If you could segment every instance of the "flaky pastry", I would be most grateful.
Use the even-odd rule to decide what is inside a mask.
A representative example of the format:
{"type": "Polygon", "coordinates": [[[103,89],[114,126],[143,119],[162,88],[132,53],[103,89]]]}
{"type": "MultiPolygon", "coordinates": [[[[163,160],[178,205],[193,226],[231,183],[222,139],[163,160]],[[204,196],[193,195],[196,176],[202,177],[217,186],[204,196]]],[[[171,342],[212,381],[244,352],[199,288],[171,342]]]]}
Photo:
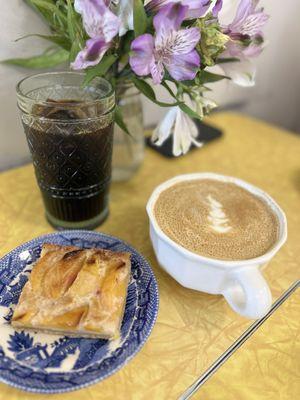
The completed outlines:
{"type": "Polygon", "coordinates": [[[62,246],[44,243],[40,257],[34,266],[28,280],[23,289],[12,317],[12,325],[16,328],[25,328],[81,337],[93,337],[109,339],[118,337],[124,313],[131,266],[129,253],[97,249],[83,249],[71,246],[62,246]]]}

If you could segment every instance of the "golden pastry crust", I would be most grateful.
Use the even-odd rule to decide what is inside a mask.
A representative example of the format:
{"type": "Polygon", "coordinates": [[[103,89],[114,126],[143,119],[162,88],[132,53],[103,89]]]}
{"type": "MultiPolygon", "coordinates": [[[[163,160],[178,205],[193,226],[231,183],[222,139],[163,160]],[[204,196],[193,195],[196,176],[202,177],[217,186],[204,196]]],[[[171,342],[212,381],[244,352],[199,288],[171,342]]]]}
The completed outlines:
{"type": "Polygon", "coordinates": [[[41,256],[34,266],[28,280],[23,289],[12,318],[12,325],[16,328],[26,328],[81,337],[94,337],[110,339],[118,337],[124,313],[131,266],[129,253],[123,252],[116,252],[100,249],[82,249],[71,246],[60,246],[52,244],[43,244],[41,256]]]}

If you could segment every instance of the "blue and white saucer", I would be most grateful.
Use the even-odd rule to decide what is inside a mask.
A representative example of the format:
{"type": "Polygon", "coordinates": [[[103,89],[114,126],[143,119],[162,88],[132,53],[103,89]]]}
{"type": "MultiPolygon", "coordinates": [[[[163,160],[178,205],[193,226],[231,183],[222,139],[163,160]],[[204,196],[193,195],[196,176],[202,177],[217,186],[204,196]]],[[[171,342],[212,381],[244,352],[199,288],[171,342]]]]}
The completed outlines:
{"type": "Polygon", "coordinates": [[[137,251],[119,239],[101,233],[86,231],[64,231],[39,237],[16,248],[0,260],[0,381],[27,391],[46,393],[60,393],[79,389],[100,381],[117,371],[133,357],[142,347],[150,334],[157,316],[159,298],[156,280],[149,264],[137,251]],[[47,242],[62,245],[72,245],[84,248],[97,247],[119,251],[127,251],[131,253],[132,269],[120,339],[111,341],[96,339],[76,338],[38,333],[31,331],[15,331],[10,324],[10,320],[21,291],[28,278],[33,262],[39,257],[42,244],[47,242]]]}

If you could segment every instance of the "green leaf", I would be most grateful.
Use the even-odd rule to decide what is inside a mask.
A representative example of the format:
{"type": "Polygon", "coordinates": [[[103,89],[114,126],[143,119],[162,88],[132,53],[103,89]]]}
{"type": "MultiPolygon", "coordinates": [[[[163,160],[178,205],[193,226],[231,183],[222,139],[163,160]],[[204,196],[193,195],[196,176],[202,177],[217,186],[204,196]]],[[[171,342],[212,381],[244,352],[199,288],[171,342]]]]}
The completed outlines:
{"type": "Polygon", "coordinates": [[[77,19],[78,15],[74,11],[74,9],[71,0],[66,0],[66,3],[64,3],[65,7],[67,7],[67,29],[70,40],[72,44],[70,52],[70,62],[73,62],[76,57],[78,53],[84,45],[82,26],[79,23],[77,19]]]}
{"type": "Polygon", "coordinates": [[[133,77],[133,81],[136,87],[145,95],[150,99],[152,99],[156,100],[156,96],[154,91],[152,88],[146,81],[133,77]]]}
{"type": "MultiPolygon", "coordinates": [[[[54,22],[53,21],[53,13],[46,10],[45,9],[35,5],[32,0],[24,0],[26,4],[27,4],[43,17],[44,19],[50,23],[54,22]]],[[[53,2],[51,1],[49,2],[53,4],[53,2]]]]}
{"type": "Polygon", "coordinates": [[[68,31],[67,22],[67,6],[65,0],[63,0],[62,4],[60,0],[25,0],[25,2],[35,10],[46,22],[50,28],[52,32],[65,36],[68,31]]]}
{"type": "Polygon", "coordinates": [[[202,70],[199,74],[199,83],[202,84],[211,83],[219,81],[223,79],[231,79],[226,76],[212,73],[207,71],[202,70]]]}
{"type": "Polygon", "coordinates": [[[53,43],[61,47],[66,50],[70,50],[71,46],[71,44],[69,40],[66,37],[58,35],[51,35],[33,34],[29,34],[15,40],[15,42],[31,37],[38,37],[44,39],[53,43]]]}
{"type": "Polygon", "coordinates": [[[132,136],[129,131],[123,119],[122,112],[121,113],[121,108],[118,106],[116,106],[115,109],[115,123],[126,133],[130,136],[132,136]]]}
{"type": "MultiPolygon", "coordinates": [[[[128,65],[129,59],[129,54],[124,54],[120,56],[119,60],[119,64],[122,65],[126,65],[124,66],[128,65]]],[[[118,74],[121,75],[121,74],[122,73],[118,74]]]]}
{"type": "Polygon", "coordinates": [[[196,85],[194,80],[185,80],[187,81],[183,80],[185,81],[180,81],[180,86],[181,84],[185,86],[191,87],[198,86],[196,85]]]}
{"type": "Polygon", "coordinates": [[[177,100],[176,96],[172,90],[169,86],[166,81],[163,81],[161,84],[169,93],[171,96],[177,100]]]}
{"type": "Polygon", "coordinates": [[[90,69],[86,70],[86,75],[83,84],[85,86],[90,82],[96,77],[105,75],[109,69],[117,59],[117,54],[114,54],[110,55],[104,56],[100,63],[94,67],[88,68],[90,69]]]}
{"type": "Polygon", "coordinates": [[[156,97],[155,93],[152,88],[148,83],[143,80],[137,78],[136,76],[132,77],[132,80],[137,89],[153,102],[158,105],[162,107],[170,107],[175,106],[180,104],[181,102],[178,101],[174,103],[168,103],[162,102],[157,100],[156,97]]]}
{"type": "Polygon", "coordinates": [[[134,39],[134,32],[132,31],[128,31],[125,35],[120,38],[120,47],[121,53],[129,55],[130,50],[131,48],[131,44],[134,39]]]}
{"type": "Polygon", "coordinates": [[[69,36],[72,42],[76,39],[76,33],[75,29],[76,25],[76,19],[71,1],[69,0],[67,0],[67,24],[68,28],[69,36]]]}
{"type": "Polygon", "coordinates": [[[233,62],[239,62],[240,60],[239,58],[229,57],[227,58],[220,58],[216,60],[216,63],[219,64],[233,62]]]}
{"type": "Polygon", "coordinates": [[[27,58],[19,58],[9,59],[2,61],[2,63],[12,65],[18,66],[26,68],[40,69],[45,68],[50,68],[63,63],[67,61],[69,57],[69,52],[63,49],[59,49],[55,51],[50,53],[45,53],[40,55],[27,58]]]}
{"type": "Polygon", "coordinates": [[[198,114],[194,111],[188,106],[184,103],[180,103],[182,104],[179,104],[179,106],[181,109],[183,111],[192,118],[193,118],[197,119],[202,120],[202,119],[199,114],[198,114]]]}
{"type": "Polygon", "coordinates": [[[141,35],[146,32],[147,28],[147,17],[144,6],[142,0],[134,0],[134,8],[133,12],[134,24],[134,29],[135,35],[136,37],[141,35]]]}
{"type": "Polygon", "coordinates": [[[31,4],[37,8],[41,13],[46,12],[48,13],[45,15],[49,15],[51,13],[55,14],[56,16],[60,18],[64,21],[67,22],[67,18],[52,1],[48,0],[30,0],[30,4],[31,4]]]}
{"type": "Polygon", "coordinates": [[[69,59],[69,61],[72,62],[74,61],[78,53],[81,49],[80,44],[79,46],[79,42],[78,40],[74,40],[70,50],[69,59]]]}

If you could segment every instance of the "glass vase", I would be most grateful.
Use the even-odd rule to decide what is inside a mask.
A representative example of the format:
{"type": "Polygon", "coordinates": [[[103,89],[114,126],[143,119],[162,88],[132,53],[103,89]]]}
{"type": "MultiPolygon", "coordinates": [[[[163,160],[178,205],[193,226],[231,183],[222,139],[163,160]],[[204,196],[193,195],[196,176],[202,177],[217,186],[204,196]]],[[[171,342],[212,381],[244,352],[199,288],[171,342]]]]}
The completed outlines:
{"type": "Polygon", "coordinates": [[[121,110],[124,121],[131,135],[131,137],[116,124],[114,128],[114,135],[112,171],[112,181],[122,181],[129,180],[135,173],[143,161],[145,144],[144,134],[142,105],[139,92],[131,82],[119,84],[116,90],[116,101],[121,110]]]}

